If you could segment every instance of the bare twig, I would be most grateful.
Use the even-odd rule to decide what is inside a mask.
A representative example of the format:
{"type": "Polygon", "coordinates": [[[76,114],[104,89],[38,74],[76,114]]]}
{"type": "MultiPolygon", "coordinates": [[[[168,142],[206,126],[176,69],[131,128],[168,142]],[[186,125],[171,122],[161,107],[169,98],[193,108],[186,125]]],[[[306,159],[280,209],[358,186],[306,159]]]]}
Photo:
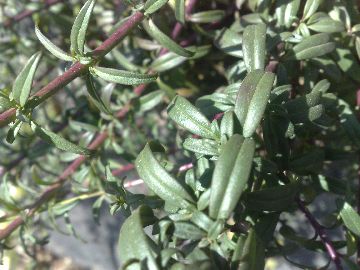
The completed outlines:
{"type": "Polygon", "coordinates": [[[297,198],[296,202],[297,202],[299,208],[304,214],[317,234],[320,238],[321,241],[324,245],[331,259],[334,263],[335,265],[337,270],[341,270],[343,269],[341,263],[340,257],[336,250],[331,241],[328,237],[323,226],[319,224],[315,218],[306,207],[304,203],[301,199],[297,198]]]}
{"type": "Polygon", "coordinates": [[[3,24],[3,27],[8,28],[13,26],[14,24],[19,22],[26,18],[30,17],[31,16],[36,13],[48,8],[59,3],[61,3],[68,0],[46,0],[44,4],[44,5],[37,9],[31,10],[25,10],[12,17],[7,19],[3,24]]]}
{"type": "MultiPolygon", "coordinates": [[[[77,61],[73,66],[61,75],[52,81],[41,89],[34,95],[32,97],[36,106],[38,105],[48,98],[53,95],[76,78],[80,76],[86,72],[89,66],[84,65],[77,61]]],[[[129,32],[141,22],[144,18],[144,14],[140,12],[136,12],[124,23],[107,39],[97,48],[93,51],[94,55],[94,60],[99,61],[109,52],[125,38],[129,32]]],[[[0,114],[0,127],[4,126],[14,118],[16,111],[15,107],[0,114]]]]}

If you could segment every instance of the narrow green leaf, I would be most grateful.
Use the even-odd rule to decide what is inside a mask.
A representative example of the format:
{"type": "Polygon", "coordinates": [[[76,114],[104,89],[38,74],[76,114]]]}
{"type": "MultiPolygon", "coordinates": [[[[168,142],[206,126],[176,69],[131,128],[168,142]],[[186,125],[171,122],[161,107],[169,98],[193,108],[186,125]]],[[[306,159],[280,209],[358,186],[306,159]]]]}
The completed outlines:
{"type": "Polygon", "coordinates": [[[241,253],[240,263],[239,264],[238,269],[245,270],[263,270],[265,266],[265,252],[264,247],[261,241],[256,234],[256,233],[252,228],[249,232],[247,237],[244,243],[241,253]]]}
{"type": "Polygon", "coordinates": [[[180,96],[176,96],[169,105],[167,111],[168,109],[168,116],[179,125],[193,133],[202,137],[212,139],[216,137],[214,133],[211,128],[211,125],[208,119],[194,106],[188,101],[184,98],[180,96]]]}
{"type": "Polygon", "coordinates": [[[51,131],[45,129],[32,122],[31,127],[35,133],[35,134],[48,143],[64,151],[75,153],[77,154],[89,156],[94,152],[90,150],[89,149],[78,146],[78,145],[71,142],[51,131]]]}
{"type": "Polygon", "coordinates": [[[194,53],[188,50],[187,50],[180,46],[174,41],[158,29],[158,27],[154,24],[153,20],[149,19],[149,20],[144,21],[143,25],[147,33],[164,47],[173,52],[181,56],[188,57],[190,57],[194,55],[194,53]]]}
{"type": "MultiPolygon", "coordinates": [[[[143,228],[152,224],[156,221],[156,220],[150,207],[142,205],[136,210],[135,210],[129,218],[127,218],[121,228],[120,233],[118,245],[119,255],[124,265],[129,262],[133,260],[137,260],[141,261],[146,260],[147,265],[146,268],[149,269],[159,269],[156,263],[156,251],[153,247],[155,244],[145,233],[143,228]]],[[[133,269],[132,266],[128,268],[133,269]]]]}
{"type": "Polygon", "coordinates": [[[175,14],[176,20],[182,23],[183,25],[185,22],[185,0],[175,0],[175,14]]]}
{"type": "Polygon", "coordinates": [[[245,139],[235,133],[229,140],[222,149],[213,174],[211,185],[211,193],[210,198],[209,213],[212,218],[223,219],[227,219],[234,209],[247,183],[252,166],[252,162],[255,149],[255,144],[253,139],[245,139]]]}
{"type": "Polygon", "coordinates": [[[284,211],[289,209],[293,205],[295,197],[299,190],[299,186],[296,184],[290,184],[286,185],[268,188],[253,192],[247,194],[245,200],[246,208],[253,211],[284,211]]]}
{"type": "Polygon", "coordinates": [[[77,16],[72,27],[71,32],[70,38],[71,42],[71,50],[75,55],[79,55],[83,56],[84,54],[84,48],[86,32],[87,30],[91,14],[95,5],[96,0],[88,0],[84,5],[77,16]]]}
{"type": "Polygon", "coordinates": [[[216,156],[220,153],[218,153],[218,148],[219,146],[217,142],[213,140],[207,139],[203,139],[187,138],[184,142],[183,147],[187,150],[200,154],[205,155],[216,156]]]}
{"type": "Polygon", "coordinates": [[[345,27],[343,23],[339,21],[331,19],[330,17],[323,17],[318,20],[315,21],[310,24],[307,24],[308,28],[314,31],[324,33],[330,33],[341,32],[345,30],[345,27]]]}
{"type": "Polygon", "coordinates": [[[24,106],[28,99],[30,94],[31,89],[34,76],[39,63],[41,57],[41,53],[36,53],[29,59],[25,66],[19,74],[15,80],[12,90],[12,96],[17,103],[22,107],[24,106]]]}
{"type": "Polygon", "coordinates": [[[216,38],[215,43],[216,46],[223,51],[228,54],[237,57],[241,58],[243,57],[242,44],[242,36],[241,36],[236,32],[230,29],[228,29],[224,28],[219,34],[216,38]]]}
{"type": "Polygon", "coordinates": [[[180,183],[170,175],[168,173],[159,163],[155,158],[148,143],[141,152],[137,158],[135,164],[139,175],[149,187],[154,192],[161,198],[166,201],[168,201],[180,207],[188,207],[193,200],[192,198],[180,183]]]}
{"type": "Polygon", "coordinates": [[[145,12],[144,13],[146,16],[151,14],[155,12],[165,5],[169,0],[149,0],[145,2],[144,8],[145,12]]]}
{"type": "Polygon", "coordinates": [[[108,107],[107,106],[98,94],[94,84],[94,82],[92,77],[89,73],[86,77],[86,81],[87,91],[90,97],[97,108],[104,113],[107,114],[111,115],[112,113],[110,108],[108,107]]]}
{"type": "Polygon", "coordinates": [[[190,223],[186,222],[178,222],[174,223],[174,236],[179,237],[177,238],[183,239],[198,240],[206,236],[206,233],[202,230],[200,229],[196,226],[190,223]]]}
{"type": "Polygon", "coordinates": [[[139,98],[140,111],[143,112],[150,110],[156,106],[161,103],[164,96],[164,91],[160,90],[158,90],[149,93],[139,98]]]}
{"type": "Polygon", "coordinates": [[[19,132],[22,126],[22,122],[18,120],[16,120],[14,124],[11,125],[9,131],[7,132],[6,141],[10,144],[12,144],[15,140],[15,139],[19,132]]]}
{"type": "Polygon", "coordinates": [[[266,24],[258,24],[256,25],[251,25],[246,27],[244,31],[243,38],[243,55],[245,64],[247,68],[248,72],[258,69],[263,70],[265,66],[266,46],[266,24]]]}
{"type": "Polygon", "coordinates": [[[359,214],[355,211],[349,203],[345,202],[344,203],[340,212],[340,215],[346,227],[355,234],[360,237],[360,218],[359,214]]]}
{"type": "Polygon", "coordinates": [[[189,19],[191,21],[195,23],[211,23],[220,21],[225,15],[225,11],[221,10],[211,10],[209,11],[204,11],[192,14],[189,19]]]}
{"type": "Polygon", "coordinates": [[[250,137],[255,131],[261,120],[266,107],[275,78],[275,74],[268,72],[264,72],[260,70],[256,70],[251,72],[246,76],[241,85],[238,93],[235,105],[235,113],[243,127],[243,135],[246,137],[250,137]]]}
{"type": "Polygon", "coordinates": [[[67,61],[73,61],[73,58],[58,47],[50,41],[47,37],[43,35],[37,25],[35,27],[35,33],[39,40],[50,53],[56,57],[62,60],[67,61]]]}
{"type": "Polygon", "coordinates": [[[156,80],[158,76],[157,74],[143,74],[131,72],[130,71],[120,70],[110,68],[98,67],[94,67],[92,70],[96,75],[103,79],[107,81],[125,85],[136,85],[144,83],[148,83],[156,80]]]}
{"type": "Polygon", "coordinates": [[[330,41],[330,36],[324,32],[320,34],[312,35],[312,36],[304,38],[300,43],[293,47],[292,51],[287,55],[288,59],[292,59],[301,60],[308,59],[320,56],[329,53],[335,49],[335,43],[330,41]]]}
{"type": "Polygon", "coordinates": [[[315,13],[322,1],[323,0],[307,0],[304,8],[302,20],[305,20],[309,18],[315,13]]]}

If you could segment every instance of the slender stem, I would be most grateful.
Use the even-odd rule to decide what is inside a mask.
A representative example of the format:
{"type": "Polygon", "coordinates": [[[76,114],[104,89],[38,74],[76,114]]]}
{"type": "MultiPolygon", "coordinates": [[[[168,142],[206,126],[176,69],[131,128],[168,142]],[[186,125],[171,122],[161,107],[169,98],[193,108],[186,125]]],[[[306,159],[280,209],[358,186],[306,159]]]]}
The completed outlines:
{"type": "MultiPolygon", "coordinates": [[[[78,77],[85,73],[88,69],[88,66],[82,64],[77,61],[72,67],[38,91],[32,98],[36,107],[38,105],[48,98],[58,92],[58,91],[78,77]]],[[[144,18],[144,14],[140,12],[136,12],[123,24],[107,39],[97,48],[93,51],[96,62],[100,60],[127,36],[129,32],[137,26],[144,18]]],[[[16,109],[12,108],[0,114],[0,127],[1,127],[11,122],[15,115],[16,109]]]]}
{"type": "Polygon", "coordinates": [[[336,267],[337,270],[341,270],[343,269],[341,263],[340,257],[332,243],[328,237],[325,231],[323,226],[319,224],[315,218],[306,207],[304,203],[301,199],[297,198],[296,202],[297,202],[299,208],[304,214],[317,234],[320,238],[321,241],[324,245],[331,259],[334,263],[336,267]]]}
{"type": "MultiPolygon", "coordinates": [[[[25,210],[25,214],[26,218],[32,217],[42,205],[50,200],[57,192],[63,185],[68,177],[74,173],[87,158],[84,156],[80,156],[72,162],[68,168],[59,176],[54,184],[49,187],[43,192],[38,200],[25,210]]],[[[0,230],[0,241],[6,238],[20,226],[25,223],[23,216],[18,216],[6,227],[0,230]]],[[[101,146],[104,141],[108,138],[108,133],[104,132],[98,135],[95,139],[89,146],[88,148],[92,150],[96,149],[101,146]]]]}
{"type": "Polygon", "coordinates": [[[19,22],[26,18],[27,18],[38,12],[39,12],[45,9],[62,2],[66,1],[68,0],[47,0],[44,5],[37,9],[33,10],[25,10],[12,17],[8,19],[3,23],[3,27],[6,28],[12,27],[13,25],[14,24],[19,22]]]}

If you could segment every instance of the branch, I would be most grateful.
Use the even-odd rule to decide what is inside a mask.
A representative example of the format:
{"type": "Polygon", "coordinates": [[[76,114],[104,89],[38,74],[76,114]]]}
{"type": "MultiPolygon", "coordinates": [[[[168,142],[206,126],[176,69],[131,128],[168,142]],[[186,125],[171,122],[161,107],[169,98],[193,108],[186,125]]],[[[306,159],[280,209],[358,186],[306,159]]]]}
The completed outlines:
{"type": "MultiPolygon", "coordinates": [[[[68,177],[72,175],[83,163],[87,158],[84,156],[80,156],[72,162],[62,174],[57,178],[56,182],[44,191],[38,200],[34,203],[27,209],[25,211],[26,218],[32,217],[41,206],[52,198],[63,185],[68,177]]],[[[8,226],[0,230],[0,241],[6,238],[20,226],[25,223],[24,217],[20,215],[15,218],[8,226]]],[[[108,137],[107,132],[103,132],[98,135],[89,146],[88,148],[92,150],[99,148],[108,137]]]]}
{"type": "MultiPolygon", "coordinates": [[[[89,66],[84,65],[77,61],[73,66],[61,75],[39,90],[36,94],[32,96],[35,106],[37,106],[45,100],[56,93],[65,86],[71,82],[76,78],[80,76],[86,72],[89,66]]],[[[136,12],[123,24],[107,39],[97,48],[93,51],[94,55],[94,60],[99,61],[109,52],[125,38],[129,32],[139,24],[144,18],[144,14],[140,12],[136,12]]],[[[0,127],[1,127],[9,123],[15,117],[16,109],[12,108],[0,114],[0,127]]]]}
{"type": "Polygon", "coordinates": [[[300,210],[302,211],[319,237],[320,237],[321,241],[324,245],[331,259],[334,263],[336,267],[337,270],[341,270],[343,269],[341,264],[340,257],[326,233],[323,226],[318,223],[315,218],[306,207],[303,201],[302,201],[298,198],[296,201],[300,210]]]}
{"type": "Polygon", "coordinates": [[[7,19],[3,24],[4,29],[5,28],[9,28],[13,26],[13,24],[17,23],[23,20],[24,19],[29,17],[36,13],[41,11],[52,6],[63,2],[68,0],[47,0],[44,5],[37,9],[33,10],[25,10],[12,17],[7,19]]]}

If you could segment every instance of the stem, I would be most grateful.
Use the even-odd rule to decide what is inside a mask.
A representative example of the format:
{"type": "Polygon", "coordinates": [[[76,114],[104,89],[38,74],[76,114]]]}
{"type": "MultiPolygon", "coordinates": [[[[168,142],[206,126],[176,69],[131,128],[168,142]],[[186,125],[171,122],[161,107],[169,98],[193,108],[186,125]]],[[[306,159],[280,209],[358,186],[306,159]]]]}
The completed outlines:
{"type": "MultiPolygon", "coordinates": [[[[80,63],[76,62],[73,66],[61,75],[53,80],[47,85],[41,89],[34,95],[30,98],[34,98],[34,106],[37,106],[45,100],[56,93],[65,86],[71,82],[76,78],[82,75],[88,70],[88,66],[80,63]]],[[[144,18],[144,14],[140,12],[136,12],[123,24],[107,39],[97,48],[94,51],[94,60],[99,61],[126,37],[128,33],[138,25],[144,18]]],[[[12,108],[0,114],[0,127],[1,127],[11,122],[15,115],[16,109],[12,108]]]]}
{"type": "Polygon", "coordinates": [[[13,25],[14,24],[19,22],[26,18],[27,18],[38,12],[39,12],[45,9],[62,2],[66,1],[68,0],[47,0],[43,6],[37,9],[33,10],[25,10],[12,17],[8,19],[3,23],[3,27],[6,28],[12,27],[13,25]]]}
{"type": "MultiPolygon", "coordinates": [[[[63,185],[68,177],[74,173],[87,158],[84,156],[80,156],[72,162],[68,168],[58,177],[56,182],[45,190],[41,195],[39,199],[36,201],[28,208],[25,211],[26,218],[32,217],[41,206],[52,198],[63,185]]],[[[0,241],[6,238],[20,226],[26,223],[22,216],[18,216],[6,227],[0,230],[0,241]]],[[[99,134],[91,144],[87,147],[91,150],[96,149],[101,146],[104,141],[108,138],[108,134],[105,132],[99,134]]]]}
{"type": "Polygon", "coordinates": [[[336,267],[337,270],[341,270],[343,269],[341,264],[340,257],[326,233],[323,226],[318,223],[315,218],[306,207],[304,203],[301,199],[297,198],[296,201],[300,210],[302,211],[319,237],[320,237],[321,241],[324,245],[331,259],[334,263],[336,267]]]}

